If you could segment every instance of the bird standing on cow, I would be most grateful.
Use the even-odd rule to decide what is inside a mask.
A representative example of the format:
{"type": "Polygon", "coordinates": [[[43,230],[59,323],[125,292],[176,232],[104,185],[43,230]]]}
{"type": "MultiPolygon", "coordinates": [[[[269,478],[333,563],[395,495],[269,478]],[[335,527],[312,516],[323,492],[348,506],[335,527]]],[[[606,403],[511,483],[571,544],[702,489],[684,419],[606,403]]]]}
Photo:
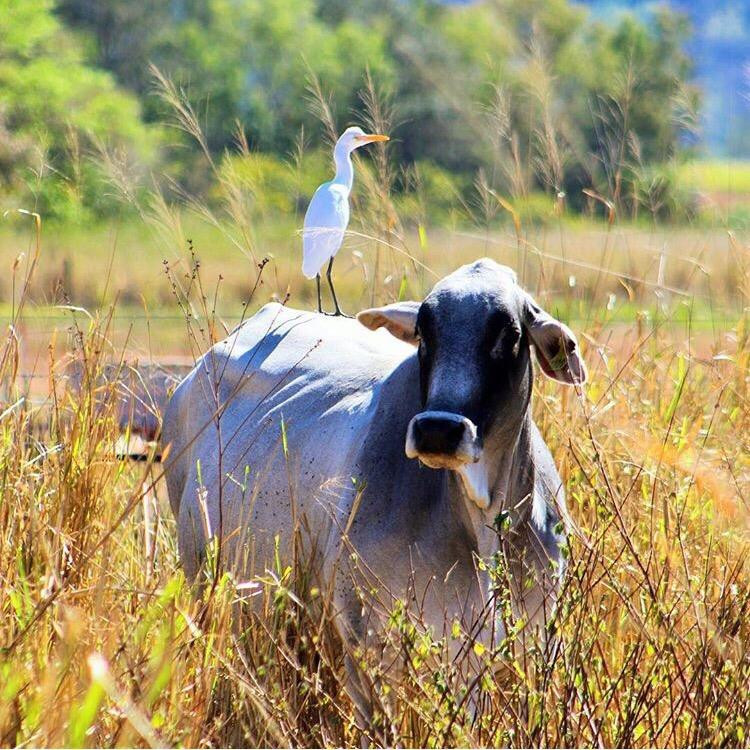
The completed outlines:
{"type": "Polygon", "coordinates": [[[334,315],[342,315],[331,278],[333,260],[340,248],[349,222],[349,196],[352,188],[354,175],[351,155],[354,150],[369,143],[389,141],[389,136],[378,134],[368,134],[358,127],[349,127],[337,140],[333,152],[336,171],[334,179],[320,185],[313,196],[305,215],[303,233],[303,273],[308,279],[316,278],[318,311],[323,313],[320,283],[320,271],[328,260],[328,268],[326,274],[334,305],[334,315]]]}

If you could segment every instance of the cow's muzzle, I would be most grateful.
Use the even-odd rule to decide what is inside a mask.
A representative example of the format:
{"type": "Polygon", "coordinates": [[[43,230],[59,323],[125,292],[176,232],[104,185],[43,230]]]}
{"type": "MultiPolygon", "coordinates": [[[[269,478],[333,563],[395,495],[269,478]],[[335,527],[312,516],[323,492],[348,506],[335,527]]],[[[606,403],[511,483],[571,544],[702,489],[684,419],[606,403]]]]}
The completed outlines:
{"type": "Polygon", "coordinates": [[[472,421],[458,414],[440,411],[425,411],[412,418],[407,429],[405,452],[408,458],[418,458],[429,467],[456,469],[479,460],[482,452],[476,426],[472,421]]]}

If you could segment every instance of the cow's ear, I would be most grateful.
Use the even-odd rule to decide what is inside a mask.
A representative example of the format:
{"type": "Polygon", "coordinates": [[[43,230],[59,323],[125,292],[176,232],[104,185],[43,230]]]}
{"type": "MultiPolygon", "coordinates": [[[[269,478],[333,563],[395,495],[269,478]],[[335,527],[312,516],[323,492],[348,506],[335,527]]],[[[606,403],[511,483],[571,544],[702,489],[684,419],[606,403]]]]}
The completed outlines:
{"type": "Polygon", "coordinates": [[[371,330],[375,330],[382,327],[387,329],[392,335],[401,340],[414,345],[418,343],[416,332],[417,315],[421,303],[412,301],[404,301],[382,307],[369,309],[359,312],[356,319],[363,325],[371,330]]]}
{"type": "Polygon", "coordinates": [[[565,384],[574,385],[585,383],[587,377],[587,370],[580,353],[579,345],[575,336],[569,328],[538,306],[530,296],[526,295],[524,306],[524,326],[534,346],[537,359],[542,370],[549,377],[565,384]]]}

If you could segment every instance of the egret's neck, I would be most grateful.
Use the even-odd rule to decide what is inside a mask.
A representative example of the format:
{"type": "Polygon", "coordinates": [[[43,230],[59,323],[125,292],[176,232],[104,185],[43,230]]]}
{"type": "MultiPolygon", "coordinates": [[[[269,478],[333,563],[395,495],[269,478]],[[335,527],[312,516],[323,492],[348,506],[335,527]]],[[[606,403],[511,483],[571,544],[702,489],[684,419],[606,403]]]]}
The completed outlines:
{"type": "Polygon", "coordinates": [[[353,168],[350,151],[337,145],[334,151],[334,160],[336,168],[336,173],[333,182],[343,185],[351,192],[353,181],[353,168]]]}

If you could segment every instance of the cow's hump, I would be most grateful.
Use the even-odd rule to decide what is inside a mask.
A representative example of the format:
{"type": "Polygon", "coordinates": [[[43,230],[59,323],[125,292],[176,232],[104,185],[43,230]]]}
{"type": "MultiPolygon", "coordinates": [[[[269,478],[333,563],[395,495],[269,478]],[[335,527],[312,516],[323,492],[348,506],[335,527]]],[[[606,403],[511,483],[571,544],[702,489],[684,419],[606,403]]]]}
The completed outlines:
{"type": "Polygon", "coordinates": [[[370,331],[353,319],[340,316],[335,317],[294,309],[275,303],[269,303],[217,345],[207,356],[206,366],[222,375],[222,387],[236,387],[244,381],[253,381],[253,387],[261,389],[273,387],[275,383],[301,378],[338,382],[355,388],[361,383],[372,382],[384,377],[414,352],[414,348],[394,338],[384,330],[370,331]]]}

